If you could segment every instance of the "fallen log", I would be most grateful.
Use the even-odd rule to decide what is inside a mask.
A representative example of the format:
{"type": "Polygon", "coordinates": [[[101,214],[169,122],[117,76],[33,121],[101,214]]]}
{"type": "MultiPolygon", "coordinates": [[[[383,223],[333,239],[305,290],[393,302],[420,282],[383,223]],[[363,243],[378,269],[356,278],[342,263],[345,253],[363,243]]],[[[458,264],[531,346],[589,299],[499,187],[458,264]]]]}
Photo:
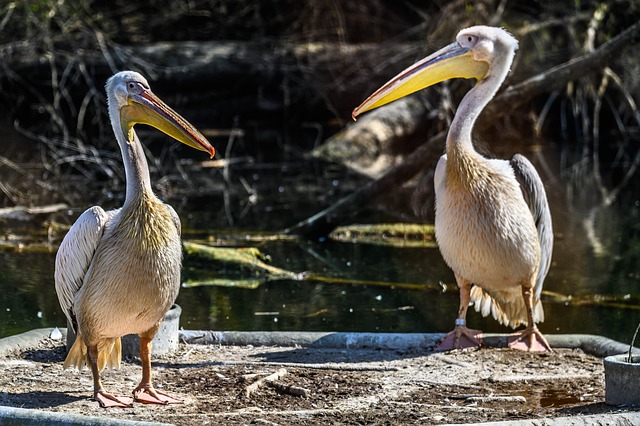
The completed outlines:
{"type": "MultiPolygon", "coordinates": [[[[391,59],[398,51],[419,54],[423,48],[422,43],[392,43],[382,46],[378,44],[313,43],[274,41],[239,42],[235,41],[177,41],[125,46],[103,40],[99,47],[78,49],[55,42],[56,50],[44,51],[24,41],[0,45],[0,55],[3,59],[3,65],[0,69],[0,86],[17,79],[26,84],[40,84],[46,86],[52,84],[52,69],[69,74],[73,69],[91,70],[91,78],[98,89],[108,77],[118,70],[130,68],[142,72],[154,85],[170,92],[177,87],[183,95],[204,105],[231,92],[236,100],[243,95],[251,97],[251,103],[264,110],[282,108],[272,100],[259,97],[256,105],[256,87],[261,87],[265,93],[282,91],[283,80],[287,80],[287,90],[293,91],[311,88],[316,92],[316,100],[329,101],[345,112],[354,101],[354,94],[371,90],[371,75],[378,75],[380,80],[389,74],[399,70],[391,59]],[[367,76],[362,76],[361,69],[367,69],[367,76]],[[379,66],[381,60],[389,65],[379,66]]],[[[72,87],[61,84],[59,90],[76,90],[75,96],[84,96],[87,88],[80,85],[72,87]]]]}
{"type": "Polygon", "coordinates": [[[404,155],[398,153],[400,147],[407,146],[402,142],[424,130],[424,120],[416,118],[426,116],[428,112],[427,105],[416,97],[413,96],[401,99],[362,117],[355,125],[348,125],[311,152],[311,157],[342,164],[359,173],[372,178],[380,177],[387,170],[402,163],[404,155]]]}
{"type": "Polygon", "coordinates": [[[67,205],[63,203],[52,204],[52,205],[28,207],[26,206],[19,206],[0,208],[0,219],[9,219],[23,221],[28,221],[32,220],[39,215],[47,215],[68,209],[67,205]]]}

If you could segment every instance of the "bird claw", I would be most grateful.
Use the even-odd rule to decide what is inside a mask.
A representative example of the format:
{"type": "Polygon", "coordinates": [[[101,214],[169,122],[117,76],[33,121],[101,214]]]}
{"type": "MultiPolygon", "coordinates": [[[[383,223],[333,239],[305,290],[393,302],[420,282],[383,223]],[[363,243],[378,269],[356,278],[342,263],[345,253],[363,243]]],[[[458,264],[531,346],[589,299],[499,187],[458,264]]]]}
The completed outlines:
{"type": "Polygon", "coordinates": [[[522,332],[511,334],[509,338],[509,348],[519,350],[531,352],[553,352],[549,344],[544,336],[540,332],[536,326],[528,327],[524,330],[522,332]]]}
{"type": "Polygon", "coordinates": [[[157,390],[151,386],[145,386],[136,388],[133,393],[136,402],[140,402],[146,404],[156,404],[160,405],[177,404],[183,404],[184,401],[176,398],[164,392],[157,390]]]}
{"type": "Polygon", "coordinates": [[[448,351],[458,349],[476,348],[481,346],[483,341],[482,332],[481,330],[470,329],[465,326],[457,325],[456,328],[445,336],[436,348],[436,351],[448,351]]]}
{"type": "Polygon", "coordinates": [[[94,395],[94,400],[98,402],[102,408],[129,408],[133,406],[134,399],[130,396],[114,394],[108,393],[104,391],[97,391],[94,395]]]}

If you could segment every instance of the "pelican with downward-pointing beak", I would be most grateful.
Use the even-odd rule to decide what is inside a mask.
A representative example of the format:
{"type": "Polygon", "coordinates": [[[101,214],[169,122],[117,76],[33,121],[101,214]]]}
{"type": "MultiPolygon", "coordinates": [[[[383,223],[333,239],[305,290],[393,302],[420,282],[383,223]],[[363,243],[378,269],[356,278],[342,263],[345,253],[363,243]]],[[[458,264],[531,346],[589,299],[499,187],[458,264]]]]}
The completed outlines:
{"type": "Polygon", "coordinates": [[[437,164],[435,175],[436,210],[435,223],[436,238],[443,258],[453,271],[460,291],[460,304],[454,330],[443,339],[438,349],[445,350],[476,346],[481,343],[481,331],[466,328],[466,312],[471,302],[484,317],[490,314],[501,323],[513,327],[526,323],[526,329],[511,336],[510,347],[534,351],[552,350],[535,323],[545,320],[540,297],[544,281],[550,266],[553,242],[551,216],[543,184],[533,165],[523,156],[516,154],[511,160],[489,159],[475,151],[472,141],[472,131],[477,118],[505,80],[518,47],[518,41],[503,29],[483,26],[475,26],[459,32],[456,41],[406,69],[379,89],[354,110],[353,117],[429,86],[451,78],[472,78],[478,81],[461,101],[450,127],[446,141],[446,151],[437,164]]]}
{"type": "Polygon", "coordinates": [[[98,206],[91,207],[78,218],[61,243],[55,261],[55,285],[60,304],[77,337],[64,362],[64,367],[89,365],[93,376],[94,398],[103,407],[128,407],[136,400],[147,403],[167,404],[183,402],[154,388],[152,383],[150,355],[152,341],[164,316],[176,299],[179,290],[182,254],[180,221],[174,209],[157,198],[152,190],[148,166],[142,146],[133,128],[137,122],[155,127],[178,141],[214,156],[214,149],[200,132],[152,93],[145,78],[136,72],[126,71],[113,75],[106,84],[109,116],[122,154],[126,177],[126,194],[124,204],[120,209],[106,211],[98,206]],[[133,392],[133,397],[109,393],[102,386],[100,375],[105,366],[119,367],[121,358],[120,336],[137,333],[140,337],[140,356],[142,367],[142,380],[133,392]]]}

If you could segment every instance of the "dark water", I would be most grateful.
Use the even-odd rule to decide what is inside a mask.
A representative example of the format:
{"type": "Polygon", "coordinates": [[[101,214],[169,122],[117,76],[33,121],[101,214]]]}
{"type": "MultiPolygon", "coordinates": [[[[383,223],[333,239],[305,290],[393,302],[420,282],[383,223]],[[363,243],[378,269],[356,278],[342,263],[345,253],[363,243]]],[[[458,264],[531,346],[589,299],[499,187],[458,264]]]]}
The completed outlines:
{"type": "MultiPolygon", "coordinates": [[[[437,249],[396,248],[362,244],[341,243],[322,239],[253,243],[270,256],[272,265],[297,272],[308,271],[326,276],[350,279],[424,284],[420,290],[369,285],[328,283],[309,281],[276,281],[249,288],[203,286],[182,289],[178,301],[184,310],[180,325],[186,329],[246,330],[281,330],[408,332],[445,332],[452,328],[458,302],[453,276],[442,260],[437,249]],[[447,283],[447,291],[442,291],[440,283],[447,283]]],[[[543,333],[593,333],[628,342],[640,318],[640,203],[636,190],[639,185],[629,184],[611,206],[600,209],[595,216],[592,239],[584,222],[594,204],[579,207],[576,195],[568,196],[565,186],[558,177],[549,184],[556,238],[552,268],[544,289],[573,298],[564,300],[549,296],[544,297],[546,321],[540,325],[543,333]]],[[[183,226],[191,235],[199,231],[207,235],[217,232],[274,231],[288,226],[318,210],[317,197],[337,197],[360,185],[362,181],[334,167],[315,164],[293,164],[285,166],[238,171],[232,178],[242,177],[245,187],[252,187],[259,196],[251,198],[250,191],[232,190],[233,197],[225,202],[224,193],[209,195],[176,206],[183,219],[183,226]]],[[[0,337],[39,327],[65,326],[65,319],[59,308],[53,285],[53,253],[26,253],[0,250],[0,337]]],[[[468,316],[468,325],[491,333],[509,330],[471,310],[468,316]]],[[[201,267],[186,259],[183,277],[186,282],[202,272],[201,267]]],[[[365,211],[355,222],[394,220],[384,214],[365,211]]]]}

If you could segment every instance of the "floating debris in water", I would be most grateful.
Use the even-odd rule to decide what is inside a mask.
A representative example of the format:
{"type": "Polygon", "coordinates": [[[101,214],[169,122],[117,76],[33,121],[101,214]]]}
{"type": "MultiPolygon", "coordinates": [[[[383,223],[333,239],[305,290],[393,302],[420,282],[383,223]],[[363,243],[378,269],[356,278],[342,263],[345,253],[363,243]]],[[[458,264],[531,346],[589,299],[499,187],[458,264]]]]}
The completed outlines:
{"type": "Polygon", "coordinates": [[[329,309],[325,308],[324,308],[317,311],[303,316],[305,318],[310,318],[317,317],[322,315],[327,314],[331,312],[329,309]]]}
{"type": "Polygon", "coordinates": [[[368,244],[398,247],[421,247],[432,248],[437,246],[434,235],[435,231],[433,225],[398,223],[390,223],[385,224],[359,224],[336,227],[329,235],[330,238],[336,241],[351,243],[368,244]]]}

